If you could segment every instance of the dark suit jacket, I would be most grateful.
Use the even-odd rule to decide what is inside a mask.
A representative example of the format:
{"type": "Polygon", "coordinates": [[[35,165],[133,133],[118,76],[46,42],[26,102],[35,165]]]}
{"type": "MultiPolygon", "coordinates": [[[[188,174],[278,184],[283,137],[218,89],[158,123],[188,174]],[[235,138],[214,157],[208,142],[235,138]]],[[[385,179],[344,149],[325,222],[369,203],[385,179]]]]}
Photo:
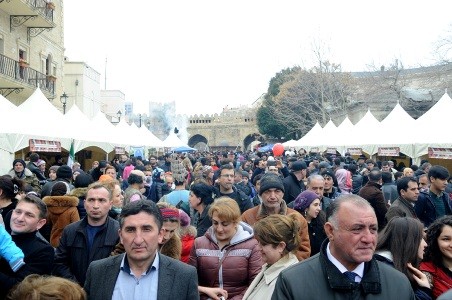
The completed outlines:
{"type": "MultiPolygon", "coordinates": [[[[160,254],[157,300],[163,300],[184,299],[188,300],[195,299],[199,299],[197,273],[196,269],[189,265],[168,257],[159,253],[160,254]]],[[[88,295],[88,299],[101,300],[111,299],[117,278],[120,271],[120,265],[124,254],[94,261],[90,264],[88,269],[84,288],[88,295]]]]}

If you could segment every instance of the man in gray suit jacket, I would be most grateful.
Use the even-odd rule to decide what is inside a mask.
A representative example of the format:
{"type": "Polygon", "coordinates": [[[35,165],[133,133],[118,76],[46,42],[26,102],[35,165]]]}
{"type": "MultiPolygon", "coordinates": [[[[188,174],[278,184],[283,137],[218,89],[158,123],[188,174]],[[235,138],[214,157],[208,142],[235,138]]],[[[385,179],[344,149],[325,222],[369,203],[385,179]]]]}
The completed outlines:
{"type": "Polygon", "coordinates": [[[161,232],[162,222],[160,211],[152,201],[140,200],[127,204],[122,210],[119,221],[120,225],[119,234],[121,242],[124,246],[126,254],[115,256],[92,262],[88,268],[86,280],[84,287],[89,299],[156,299],[160,300],[171,299],[199,299],[197,273],[195,268],[161,254],[158,251],[158,243],[162,236],[161,232]]]}

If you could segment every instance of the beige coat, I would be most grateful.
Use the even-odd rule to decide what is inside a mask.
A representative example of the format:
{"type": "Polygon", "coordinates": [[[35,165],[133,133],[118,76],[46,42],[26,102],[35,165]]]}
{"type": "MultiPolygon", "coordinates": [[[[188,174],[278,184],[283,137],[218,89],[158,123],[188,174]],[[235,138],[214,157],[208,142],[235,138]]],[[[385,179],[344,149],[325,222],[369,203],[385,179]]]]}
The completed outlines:
{"type": "Polygon", "coordinates": [[[293,253],[289,253],[274,264],[270,267],[266,264],[263,265],[261,271],[254,279],[247,290],[242,300],[270,300],[272,296],[279,273],[288,267],[295,264],[299,262],[297,258],[293,253]]]}

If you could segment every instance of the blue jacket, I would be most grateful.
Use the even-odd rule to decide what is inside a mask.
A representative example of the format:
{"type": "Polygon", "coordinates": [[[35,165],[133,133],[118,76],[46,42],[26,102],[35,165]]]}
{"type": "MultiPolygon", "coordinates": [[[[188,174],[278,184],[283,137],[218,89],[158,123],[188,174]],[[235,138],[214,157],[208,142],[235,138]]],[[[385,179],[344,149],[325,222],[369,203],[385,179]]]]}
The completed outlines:
{"type": "MultiPolygon", "coordinates": [[[[429,227],[431,223],[438,218],[435,206],[429,192],[421,192],[419,195],[414,207],[416,214],[425,227],[429,227]]],[[[443,192],[442,194],[442,198],[445,207],[446,215],[452,214],[451,201],[447,193],[443,192]]]]}

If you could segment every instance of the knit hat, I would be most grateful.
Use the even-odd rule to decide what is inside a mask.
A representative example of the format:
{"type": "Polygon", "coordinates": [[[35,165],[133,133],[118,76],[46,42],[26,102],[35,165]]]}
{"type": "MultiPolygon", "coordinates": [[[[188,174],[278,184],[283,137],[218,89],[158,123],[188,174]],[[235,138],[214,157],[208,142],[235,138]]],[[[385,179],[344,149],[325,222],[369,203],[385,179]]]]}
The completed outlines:
{"type": "Polygon", "coordinates": [[[274,188],[282,191],[285,192],[284,185],[282,179],[277,175],[273,173],[266,173],[261,177],[260,184],[259,195],[262,195],[264,191],[274,188]]]}
{"type": "Polygon", "coordinates": [[[54,184],[51,191],[51,196],[62,196],[67,195],[70,189],[68,185],[64,182],[59,181],[54,184]]]}
{"type": "Polygon", "coordinates": [[[180,214],[178,209],[174,208],[160,208],[160,210],[162,217],[163,220],[173,218],[181,220],[180,219],[180,214]]]}
{"type": "Polygon", "coordinates": [[[39,159],[36,165],[39,167],[40,166],[44,164],[45,166],[46,162],[43,160],[39,159]]]}
{"type": "Polygon", "coordinates": [[[313,192],[309,190],[306,190],[299,194],[294,201],[294,209],[300,212],[301,211],[302,212],[311,205],[311,204],[314,200],[319,199],[319,196],[313,192]]]}
{"type": "Polygon", "coordinates": [[[26,166],[25,161],[22,159],[15,159],[13,162],[13,168],[17,162],[21,163],[25,169],[26,166]]]}
{"type": "Polygon", "coordinates": [[[58,165],[54,165],[50,167],[49,170],[50,171],[54,171],[56,173],[59,167],[58,165]]]}
{"type": "Polygon", "coordinates": [[[57,177],[57,178],[61,178],[68,179],[72,178],[72,170],[69,166],[65,165],[59,167],[56,173],[57,177]]]}
{"type": "Polygon", "coordinates": [[[104,174],[100,176],[98,181],[101,182],[111,181],[112,179],[113,178],[109,175],[104,174]]]}
{"type": "Polygon", "coordinates": [[[185,212],[181,209],[179,209],[180,221],[180,225],[183,227],[185,227],[189,225],[191,220],[187,213],[185,212]]]}

